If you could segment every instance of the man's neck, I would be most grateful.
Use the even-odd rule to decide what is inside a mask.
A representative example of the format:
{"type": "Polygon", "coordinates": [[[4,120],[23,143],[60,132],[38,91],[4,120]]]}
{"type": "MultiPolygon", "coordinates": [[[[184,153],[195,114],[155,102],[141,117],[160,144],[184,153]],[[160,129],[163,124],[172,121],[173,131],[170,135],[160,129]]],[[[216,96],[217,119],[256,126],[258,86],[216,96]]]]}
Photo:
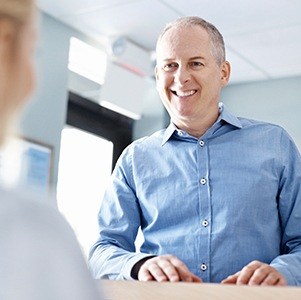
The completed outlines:
{"type": "Polygon", "coordinates": [[[215,123],[218,118],[219,114],[219,110],[216,110],[216,113],[209,115],[203,116],[205,117],[194,121],[192,120],[185,121],[174,123],[179,129],[183,130],[188,133],[188,134],[197,138],[199,138],[204,135],[207,130],[215,123]]]}

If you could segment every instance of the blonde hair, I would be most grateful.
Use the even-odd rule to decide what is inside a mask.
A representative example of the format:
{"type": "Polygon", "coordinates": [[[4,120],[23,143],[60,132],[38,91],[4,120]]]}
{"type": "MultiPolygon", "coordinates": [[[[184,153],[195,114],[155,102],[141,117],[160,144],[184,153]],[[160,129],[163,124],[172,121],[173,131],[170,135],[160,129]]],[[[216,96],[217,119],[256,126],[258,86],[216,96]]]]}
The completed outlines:
{"type": "Polygon", "coordinates": [[[15,24],[22,24],[26,23],[31,16],[33,11],[34,4],[34,0],[0,0],[0,20],[4,18],[8,18],[9,19],[15,24]]]}
{"type": "MultiPolygon", "coordinates": [[[[23,32],[22,30],[29,22],[33,16],[35,4],[35,0],[0,0],[0,26],[4,26],[4,23],[8,23],[13,29],[10,53],[9,61],[13,62],[15,55],[18,53],[20,36],[23,32]]],[[[6,86],[6,81],[9,79],[3,78],[1,83],[0,98],[0,147],[6,139],[6,138],[12,130],[11,127],[15,125],[14,121],[16,117],[18,106],[12,99],[9,99],[3,94],[6,86]]],[[[1,73],[3,72],[1,69],[1,73]]]]}
{"type": "Polygon", "coordinates": [[[204,29],[208,33],[211,43],[211,47],[212,53],[215,58],[216,62],[220,65],[225,61],[225,49],[224,40],[222,35],[214,25],[197,16],[190,16],[186,17],[181,17],[170,23],[168,23],[161,33],[158,39],[157,44],[158,45],[165,34],[169,29],[176,27],[180,28],[194,26],[199,26],[204,29]]]}

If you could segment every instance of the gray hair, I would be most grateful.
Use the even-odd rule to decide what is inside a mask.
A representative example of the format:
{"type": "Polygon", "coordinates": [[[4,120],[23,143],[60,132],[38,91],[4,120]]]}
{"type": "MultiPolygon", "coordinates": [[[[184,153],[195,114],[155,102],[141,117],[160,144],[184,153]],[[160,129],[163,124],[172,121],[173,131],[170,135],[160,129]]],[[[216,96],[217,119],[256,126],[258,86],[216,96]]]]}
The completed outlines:
{"type": "Polygon", "coordinates": [[[204,29],[205,29],[209,36],[211,43],[212,53],[215,58],[216,62],[220,65],[221,63],[225,61],[225,49],[224,40],[222,35],[214,25],[197,16],[190,16],[184,17],[179,18],[172,22],[167,24],[159,36],[157,42],[157,46],[167,31],[172,28],[176,27],[180,27],[199,26],[204,29]]]}

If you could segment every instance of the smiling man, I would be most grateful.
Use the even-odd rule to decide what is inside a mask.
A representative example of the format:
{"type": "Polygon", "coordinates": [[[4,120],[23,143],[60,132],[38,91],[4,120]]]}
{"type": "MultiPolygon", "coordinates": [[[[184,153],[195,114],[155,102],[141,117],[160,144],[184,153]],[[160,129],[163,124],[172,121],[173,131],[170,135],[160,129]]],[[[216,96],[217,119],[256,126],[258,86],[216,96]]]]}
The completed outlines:
{"type": "Polygon", "coordinates": [[[158,39],[156,72],[157,88],[171,119],[169,127],[132,143],[121,156],[112,175],[112,179],[106,191],[99,215],[100,237],[91,250],[90,266],[96,278],[129,279],[165,281],[209,282],[256,285],[301,285],[301,160],[299,152],[291,139],[283,129],[275,125],[236,117],[231,114],[220,101],[221,90],[228,82],[230,74],[230,64],[226,61],[223,37],[213,25],[197,17],[183,17],[168,25],[158,39]],[[134,241],[140,226],[145,239],[139,253],[135,251],[134,241]]]}

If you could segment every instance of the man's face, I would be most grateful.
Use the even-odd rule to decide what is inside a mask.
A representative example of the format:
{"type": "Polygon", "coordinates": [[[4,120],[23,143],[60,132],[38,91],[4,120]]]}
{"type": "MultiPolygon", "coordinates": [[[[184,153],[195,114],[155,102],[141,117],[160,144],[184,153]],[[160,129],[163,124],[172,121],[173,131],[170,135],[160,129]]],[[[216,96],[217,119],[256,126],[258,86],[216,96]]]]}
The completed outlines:
{"type": "Polygon", "coordinates": [[[215,58],[212,53],[212,45],[206,31],[199,26],[192,26],[181,28],[175,27],[168,30],[163,37],[157,47],[157,62],[156,71],[157,87],[161,98],[175,125],[184,129],[196,123],[205,118],[207,114],[213,113],[217,114],[219,97],[222,87],[227,84],[229,78],[230,68],[227,62],[218,65],[215,58]]]}

